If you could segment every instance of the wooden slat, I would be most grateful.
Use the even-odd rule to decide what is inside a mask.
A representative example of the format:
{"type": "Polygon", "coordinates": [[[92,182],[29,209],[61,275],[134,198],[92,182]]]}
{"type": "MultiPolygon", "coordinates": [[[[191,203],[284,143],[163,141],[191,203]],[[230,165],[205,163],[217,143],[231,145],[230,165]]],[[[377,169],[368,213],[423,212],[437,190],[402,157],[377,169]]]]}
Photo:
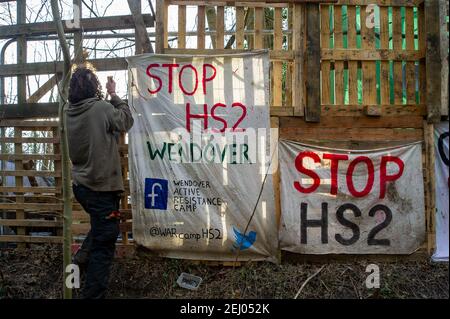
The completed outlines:
{"type": "MultiPolygon", "coordinates": [[[[397,51],[403,50],[402,45],[402,29],[401,8],[397,7],[393,7],[393,49],[397,51]]],[[[398,105],[403,104],[403,85],[402,72],[403,74],[402,66],[402,62],[398,61],[395,61],[393,70],[394,82],[394,103],[398,105]]]]}
{"type": "MultiPolygon", "coordinates": [[[[415,88],[416,84],[415,65],[414,61],[407,61],[406,64],[406,93],[407,103],[410,104],[416,103],[416,99],[415,94],[416,90],[415,88]]],[[[406,8],[405,22],[406,48],[408,50],[415,50],[414,39],[414,15],[413,8],[406,8]]]]}
{"type": "MultiPolygon", "coordinates": [[[[90,18],[81,19],[81,24],[83,27],[84,32],[103,31],[111,30],[132,29],[135,27],[132,15],[127,15],[123,16],[113,16],[90,18]]],[[[21,35],[34,36],[56,34],[56,29],[55,24],[52,20],[51,22],[41,22],[35,23],[19,24],[8,26],[0,26],[0,39],[14,38],[21,35]]],[[[80,30],[74,26],[71,20],[63,20],[63,26],[67,34],[80,30]]],[[[153,27],[153,16],[149,14],[142,15],[146,25],[149,27],[153,27]]]]}
{"type": "Polygon", "coordinates": [[[58,211],[62,209],[62,204],[39,203],[24,203],[18,202],[19,199],[23,199],[23,197],[18,197],[18,199],[16,203],[0,203],[0,209],[9,210],[15,210],[16,212],[16,218],[19,219],[25,219],[24,212],[24,210],[41,211],[58,211]],[[17,212],[22,212],[18,215],[17,216],[17,212]]]}
{"type": "Polygon", "coordinates": [[[224,8],[223,6],[219,6],[218,8],[217,6],[216,23],[216,28],[217,32],[216,37],[216,49],[224,49],[224,31],[225,27],[224,22],[225,17],[224,16],[224,8]]]}
{"type": "Polygon", "coordinates": [[[312,128],[304,127],[296,128],[280,128],[280,138],[298,141],[313,141],[315,140],[324,141],[401,141],[406,142],[419,141],[423,139],[423,129],[399,129],[377,128],[370,128],[369,130],[364,128],[330,128],[316,127],[312,128]]]}
{"type": "Polygon", "coordinates": [[[197,48],[200,49],[205,49],[205,6],[199,6],[198,9],[197,31],[198,34],[197,39],[197,48]]]}
{"type": "MultiPolygon", "coordinates": [[[[363,85],[363,104],[373,105],[377,104],[376,77],[376,67],[375,62],[369,61],[362,61],[363,85]]],[[[361,24],[361,28],[362,48],[365,50],[375,50],[375,32],[374,28],[367,28],[366,22],[368,15],[366,11],[367,7],[363,6],[360,11],[361,24]]]]}
{"type": "MultiPolygon", "coordinates": [[[[230,54],[230,50],[226,49],[219,49],[215,50],[205,49],[165,49],[163,53],[170,54],[174,54],[197,55],[215,55],[230,54]]],[[[293,61],[295,53],[293,51],[277,50],[269,50],[269,56],[271,61],[275,61],[279,60],[286,61],[293,61]]],[[[248,53],[248,50],[232,50],[232,53],[248,53]]],[[[320,54],[318,54],[318,55],[320,59],[320,54]]]]}
{"type": "Polygon", "coordinates": [[[27,99],[27,103],[36,103],[52,89],[58,82],[61,76],[60,74],[55,74],[42,85],[27,99]]]}
{"type": "MultiPolygon", "coordinates": [[[[380,116],[392,116],[415,115],[426,115],[426,105],[376,105],[380,110],[379,112],[380,116]]],[[[334,105],[322,105],[322,114],[325,116],[361,116],[365,114],[365,110],[364,106],[360,105],[348,105],[339,107],[334,105]]]]}
{"type": "Polygon", "coordinates": [[[254,29],[255,30],[254,39],[255,49],[262,49],[263,47],[263,34],[262,32],[264,28],[264,13],[263,8],[255,8],[255,12],[254,29]]]}
{"type": "MultiPolygon", "coordinates": [[[[358,76],[357,72],[358,68],[358,61],[349,61],[348,66],[349,104],[358,104],[358,76]]],[[[356,6],[348,6],[347,8],[348,30],[347,37],[348,49],[353,49],[353,50],[357,48],[356,36],[357,32],[356,23],[356,6]]]]}
{"type": "MultiPolygon", "coordinates": [[[[330,73],[331,65],[329,61],[322,60],[321,69],[321,78],[322,104],[329,104],[331,99],[330,92],[330,73]]],[[[329,48],[330,36],[329,10],[330,6],[328,5],[322,5],[320,9],[321,11],[321,45],[322,51],[329,48]]]]}
{"type": "MultiPolygon", "coordinates": [[[[282,72],[282,66],[283,66],[282,62],[273,62],[273,74],[272,78],[273,84],[273,91],[272,89],[273,98],[272,105],[278,107],[283,105],[282,96],[283,87],[282,86],[283,79],[282,72]]],[[[275,8],[274,15],[274,29],[273,50],[281,50],[283,45],[282,24],[282,13],[281,8],[275,8]]]]}
{"type": "Polygon", "coordinates": [[[237,7],[236,10],[236,48],[239,49],[244,49],[244,39],[245,19],[245,8],[243,7],[237,7]]]}
{"type": "Polygon", "coordinates": [[[440,12],[440,34],[441,64],[442,62],[441,76],[442,80],[441,81],[441,116],[449,116],[449,51],[449,24],[448,20],[449,12],[449,2],[444,0],[439,0],[440,12]]]}
{"type": "Polygon", "coordinates": [[[306,95],[306,91],[304,77],[304,61],[305,39],[305,6],[296,4],[293,8],[293,49],[296,54],[294,64],[292,94],[292,99],[294,106],[294,116],[304,116],[304,112],[306,95]]]}
{"type": "Polygon", "coordinates": [[[56,188],[52,187],[20,187],[4,186],[0,186],[0,193],[16,193],[14,192],[23,193],[48,193],[52,194],[57,193],[61,193],[61,189],[56,188]]]}
{"type": "MultiPolygon", "coordinates": [[[[380,72],[380,76],[381,86],[380,90],[381,96],[381,104],[390,104],[390,66],[389,61],[381,61],[380,72]]],[[[389,21],[388,16],[389,12],[387,7],[380,7],[380,45],[381,49],[385,50],[389,50],[389,21]]]]}
{"type": "Polygon", "coordinates": [[[303,123],[301,118],[285,117],[280,118],[280,127],[283,128],[301,127],[318,128],[368,128],[414,128],[423,129],[423,117],[418,115],[412,115],[410,116],[403,116],[399,117],[395,116],[388,116],[373,118],[374,117],[351,116],[322,116],[320,124],[318,123],[303,123]]]}
{"type": "Polygon", "coordinates": [[[167,34],[166,23],[167,19],[165,7],[165,1],[163,0],[156,0],[156,21],[155,28],[157,36],[155,42],[156,40],[155,50],[156,48],[156,53],[163,53],[167,39],[166,38],[167,34]]]}
{"type": "Polygon", "coordinates": [[[317,4],[308,3],[306,6],[306,58],[305,56],[306,64],[306,92],[307,100],[306,98],[305,120],[312,122],[316,122],[320,121],[321,108],[320,106],[321,102],[320,89],[320,71],[321,67],[320,60],[320,14],[319,5],[317,4]]]}
{"type": "Polygon", "coordinates": [[[353,61],[351,60],[366,61],[390,60],[401,61],[416,61],[425,58],[425,51],[408,50],[396,51],[381,49],[374,49],[369,50],[331,49],[321,49],[321,58],[324,60],[346,60],[353,61]]]}
{"type": "Polygon", "coordinates": [[[28,227],[62,227],[62,222],[60,221],[43,220],[19,219],[0,219],[0,225],[4,226],[13,227],[11,226],[28,227]]]}
{"type": "MultiPolygon", "coordinates": [[[[425,19],[425,12],[424,5],[421,5],[418,9],[418,15],[419,41],[419,51],[426,50],[426,42],[425,19]]],[[[422,59],[419,64],[419,99],[420,103],[425,104],[426,102],[426,62],[422,59]]]]}
{"type": "Polygon", "coordinates": [[[179,6],[178,7],[178,48],[185,48],[186,46],[186,7],[185,5],[181,5],[179,6]]]}
{"type": "MultiPolygon", "coordinates": [[[[61,176],[61,172],[59,171],[45,171],[27,170],[17,169],[13,171],[5,170],[0,171],[0,174],[6,176],[14,176],[18,177],[23,176],[32,176],[53,177],[57,177],[61,176]]],[[[16,166],[17,168],[19,161],[21,165],[22,164],[22,160],[16,160],[16,166]]],[[[16,185],[19,187],[23,185],[18,185],[16,180],[16,185]]]]}
{"type": "Polygon", "coordinates": [[[428,112],[427,117],[429,123],[438,123],[441,119],[441,77],[440,73],[442,66],[440,54],[440,30],[439,7],[439,2],[437,0],[433,1],[425,1],[425,26],[427,43],[426,88],[428,112]]]}
{"type": "Polygon", "coordinates": [[[62,159],[60,154],[0,154],[0,160],[58,160],[62,159]]]}
{"type": "Polygon", "coordinates": [[[59,139],[50,137],[0,137],[0,142],[7,143],[42,143],[51,144],[60,143],[59,139]]]}
{"type": "MultiPolygon", "coordinates": [[[[345,104],[344,99],[345,98],[344,93],[344,61],[337,61],[334,63],[335,71],[334,73],[335,77],[335,104],[345,104]]],[[[336,5],[334,7],[334,49],[343,49],[343,38],[342,15],[342,6],[336,5]]]]}
{"type": "Polygon", "coordinates": [[[60,236],[36,236],[14,235],[0,235],[0,242],[7,242],[28,243],[62,243],[64,239],[60,236]]]}
{"type": "Polygon", "coordinates": [[[51,128],[58,127],[58,121],[34,121],[12,120],[8,120],[0,119],[0,127],[19,127],[26,131],[28,128],[43,130],[43,129],[50,130],[51,128]]]}

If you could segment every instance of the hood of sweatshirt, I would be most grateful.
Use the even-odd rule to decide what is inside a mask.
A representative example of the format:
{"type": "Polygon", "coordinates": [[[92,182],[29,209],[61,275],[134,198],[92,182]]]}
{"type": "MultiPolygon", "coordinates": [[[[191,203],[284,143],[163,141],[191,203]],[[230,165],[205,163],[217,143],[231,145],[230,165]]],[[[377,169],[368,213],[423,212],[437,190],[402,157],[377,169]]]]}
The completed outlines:
{"type": "Polygon", "coordinates": [[[67,115],[70,116],[77,116],[85,112],[91,108],[94,103],[100,100],[100,99],[96,97],[92,97],[92,98],[85,99],[73,104],[72,103],[70,104],[68,109],[67,110],[67,115]]]}

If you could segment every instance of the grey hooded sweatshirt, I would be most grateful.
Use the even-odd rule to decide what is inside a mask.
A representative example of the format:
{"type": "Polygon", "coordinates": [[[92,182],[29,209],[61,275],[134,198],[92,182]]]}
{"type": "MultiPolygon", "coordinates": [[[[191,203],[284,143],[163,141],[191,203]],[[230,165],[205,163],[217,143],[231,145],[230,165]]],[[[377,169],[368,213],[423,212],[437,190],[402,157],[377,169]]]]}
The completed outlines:
{"type": "Polygon", "coordinates": [[[81,184],[95,191],[124,191],[118,146],[118,138],[120,132],[126,132],[133,126],[133,119],[128,105],[117,96],[113,96],[109,102],[95,98],[86,99],[74,104],[70,104],[67,113],[67,127],[69,150],[69,154],[72,164],[72,177],[73,183],[77,185],[81,184]]]}

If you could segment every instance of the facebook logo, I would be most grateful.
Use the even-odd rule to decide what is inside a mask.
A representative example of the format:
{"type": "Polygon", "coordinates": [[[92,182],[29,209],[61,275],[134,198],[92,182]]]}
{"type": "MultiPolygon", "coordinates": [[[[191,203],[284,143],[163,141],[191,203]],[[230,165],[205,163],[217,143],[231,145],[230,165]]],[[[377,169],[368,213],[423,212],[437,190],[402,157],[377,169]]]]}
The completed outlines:
{"type": "Polygon", "coordinates": [[[168,181],[163,179],[149,178],[145,178],[145,209],[152,209],[165,210],[167,209],[168,193],[168,181]]]}

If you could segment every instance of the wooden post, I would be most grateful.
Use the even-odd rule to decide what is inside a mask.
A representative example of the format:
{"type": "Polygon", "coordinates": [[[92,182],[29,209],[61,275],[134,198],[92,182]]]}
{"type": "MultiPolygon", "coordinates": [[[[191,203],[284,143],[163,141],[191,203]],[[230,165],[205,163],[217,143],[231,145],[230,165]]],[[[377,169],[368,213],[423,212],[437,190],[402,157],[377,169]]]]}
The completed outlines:
{"type": "Polygon", "coordinates": [[[424,123],[425,159],[426,168],[425,169],[425,191],[426,197],[425,201],[427,206],[426,212],[427,230],[427,249],[429,254],[432,255],[435,245],[435,229],[436,199],[436,189],[435,166],[434,136],[434,123],[424,123]]]}
{"type": "MultiPolygon", "coordinates": [[[[18,108],[23,110],[26,102],[26,75],[19,75],[17,78],[17,94],[18,108]]],[[[27,60],[27,42],[24,34],[17,38],[17,64],[26,64],[27,60]]],[[[17,2],[17,24],[26,24],[26,0],[17,2]]],[[[23,187],[23,176],[15,176],[15,187],[23,187]]],[[[22,143],[14,143],[14,150],[15,154],[22,154],[22,143]]],[[[16,219],[25,219],[25,213],[23,209],[16,210],[16,219]]],[[[16,193],[16,204],[24,203],[23,193],[16,193]]],[[[23,165],[22,160],[15,160],[15,170],[23,170],[23,165]]],[[[22,130],[19,128],[15,128],[14,135],[16,137],[22,137],[22,130]]],[[[17,231],[18,235],[26,235],[26,228],[19,227],[17,231]]],[[[25,248],[27,244],[23,243],[19,243],[18,248],[25,248]]]]}
{"type": "Polygon", "coordinates": [[[440,43],[440,32],[439,9],[439,2],[435,0],[425,0],[425,16],[426,38],[427,45],[426,50],[426,74],[427,108],[428,113],[427,116],[428,123],[438,123],[441,118],[441,76],[436,75],[442,70],[440,43]]]}
{"type": "Polygon", "coordinates": [[[165,44],[167,40],[166,38],[167,36],[166,24],[165,22],[167,18],[166,15],[165,5],[165,1],[163,0],[157,0],[156,3],[156,27],[155,25],[156,33],[156,42],[155,51],[159,54],[164,53],[165,44]]]}
{"type": "Polygon", "coordinates": [[[298,4],[294,4],[293,11],[293,37],[294,62],[294,69],[292,91],[292,98],[294,110],[294,116],[304,116],[305,98],[304,64],[304,57],[305,39],[304,28],[305,24],[304,5],[298,4]]]}
{"type": "Polygon", "coordinates": [[[320,90],[320,65],[321,61],[320,52],[320,15],[319,4],[307,3],[306,6],[306,58],[305,56],[306,64],[305,76],[306,82],[306,92],[307,100],[306,98],[305,120],[309,122],[320,122],[321,111],[320,90]]]}
{"type": "Polygon", "coordinates": [[[442,104],[441,112],[441,116],[449,116],[449,45],[448,26],[447,17],[449,14],[449,2],[446,0],[439,0],[440,10],[440,40],[441,44],[440,48],[441,54],[441,61],[442,65],[441,74],[442,78],[441,83],[441,106],[442,104]]]}

